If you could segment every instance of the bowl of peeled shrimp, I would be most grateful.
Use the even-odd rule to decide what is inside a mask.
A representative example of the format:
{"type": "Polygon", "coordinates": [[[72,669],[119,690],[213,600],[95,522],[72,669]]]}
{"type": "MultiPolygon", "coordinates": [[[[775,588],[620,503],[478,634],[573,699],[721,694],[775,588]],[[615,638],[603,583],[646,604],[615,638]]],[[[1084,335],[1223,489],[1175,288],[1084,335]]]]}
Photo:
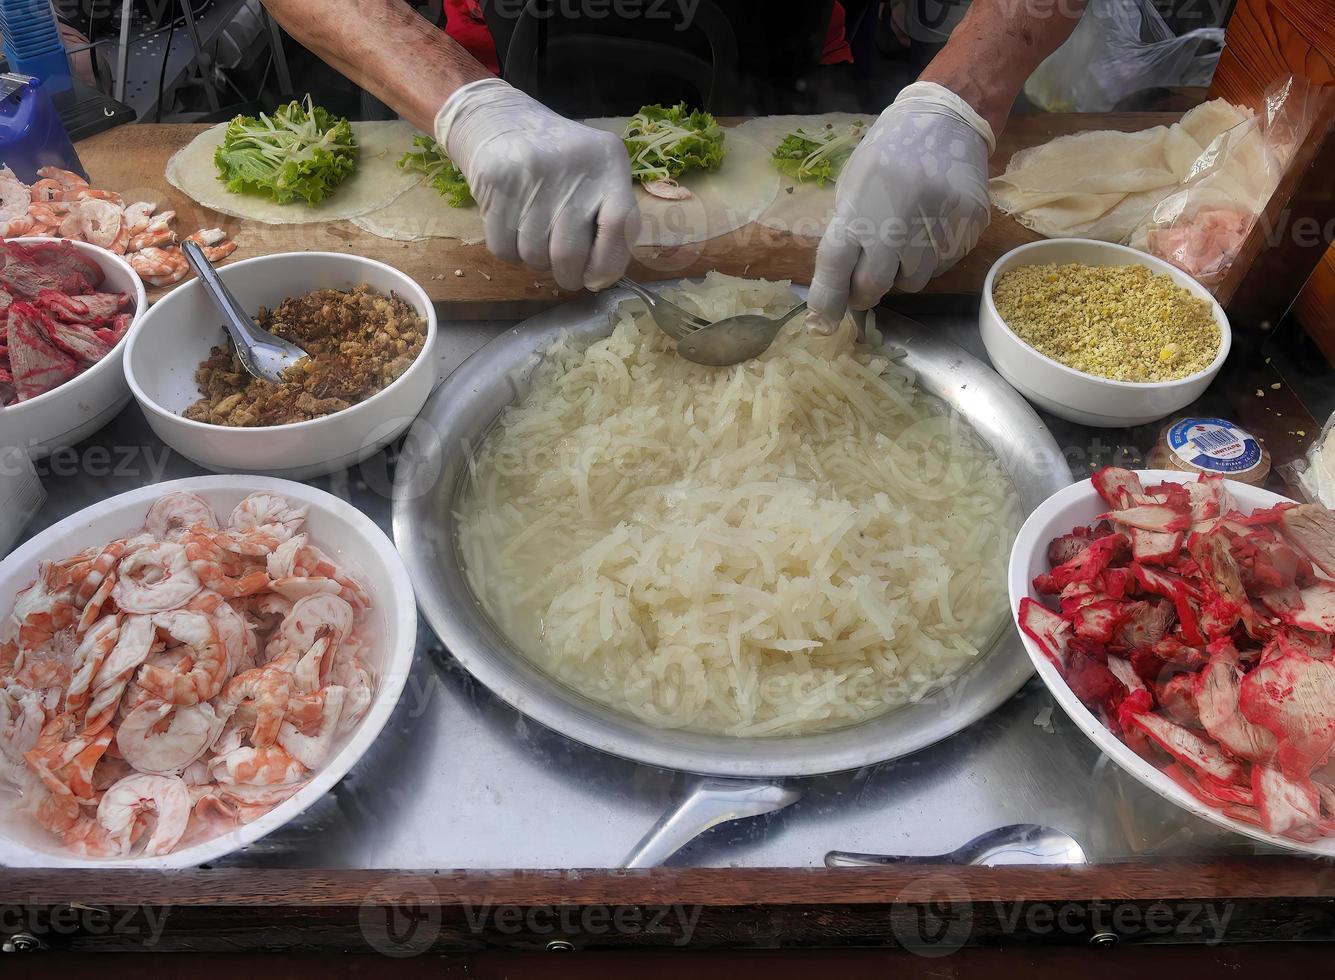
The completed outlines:
{"type": "Polygon", "coordinates": [[[414,655],[417,619],[411,582],[393,544],[376,524],[342,499],[302,484],[266,478],[214,476],[148,486],[108,499],[44,530],[6,557],[0,576],[0,866],[189,867],[212,861],[250,844],[296,817],[344,777],[376,739],[398,702],[414,655]]]}
{"type": "Polygon", "coordinates": [[[0,243],[5,258],[0,273],[0,289],[9,300],[6,312],[7,343],[0,361],[0,445],[19,446],[34,458],[68,447],[90,436],[117,415],[131,398],[121,364],[128,337],[148,308],[143,284],[126,259],[103,248],[81,241],[40,238],[12,238],[0,243]]]}

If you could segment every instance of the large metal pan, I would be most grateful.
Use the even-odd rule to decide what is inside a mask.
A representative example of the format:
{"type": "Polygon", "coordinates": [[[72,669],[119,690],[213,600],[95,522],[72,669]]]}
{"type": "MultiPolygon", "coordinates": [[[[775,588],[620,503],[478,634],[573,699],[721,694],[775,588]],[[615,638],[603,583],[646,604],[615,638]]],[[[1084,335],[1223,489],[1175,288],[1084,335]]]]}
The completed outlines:
{"type": "MultiPolygon", "coordinates": [[[[773,738],[743,738],[659,729],[597,703],[546,674],[518,653],[483,611],[469,588],[455,543],[452,507],[469,446],[476,446],[502,410],[516,399],[537,360],[536,353],[565,330],[576,336],[603,337],[610,331],[609,314],[628,294],[609,291],[573,302],[529,319],[486,345],[462,364],[432,396],[409,433],[397,465],[393,515],[394,537],[412,576],[422,612],[449,652],[491,691],[525,715],[587,745],[646,764],[712,776],[776,778],[806,776],[848,770],[900,757],[935,743],[983,717],[1015,693],[1031,673],[1031,665],[1007,617],[985,656],[937,697],[896,709],[863,724],[823,734],[773,738]]],[[[882,314],[877,316],[888,345],[907,349],[904,363],[918,374],[920,386],[965,416],[1000,458],[1014,482],[1025,515],[1073,477],[1048,429],[1025,401],[985,364],[910,320],[882,314]]]]}

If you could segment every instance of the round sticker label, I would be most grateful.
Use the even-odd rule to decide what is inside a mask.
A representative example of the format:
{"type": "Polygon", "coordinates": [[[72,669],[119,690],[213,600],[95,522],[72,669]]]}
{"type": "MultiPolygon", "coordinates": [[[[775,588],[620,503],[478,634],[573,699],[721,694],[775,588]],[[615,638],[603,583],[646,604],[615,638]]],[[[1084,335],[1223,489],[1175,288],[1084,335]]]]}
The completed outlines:
{"type": "Polygon", "coordinates": [[[1225,420],[1216,418],[1187,418],[1181,420],[1170,429],[1167,436],[1168,445],[1181,460],[1203,470],[1220,473],[1237,474],[1251,469],[1261,463],[1262,453],[1260,445],[1252,435],[1225,420]]]}

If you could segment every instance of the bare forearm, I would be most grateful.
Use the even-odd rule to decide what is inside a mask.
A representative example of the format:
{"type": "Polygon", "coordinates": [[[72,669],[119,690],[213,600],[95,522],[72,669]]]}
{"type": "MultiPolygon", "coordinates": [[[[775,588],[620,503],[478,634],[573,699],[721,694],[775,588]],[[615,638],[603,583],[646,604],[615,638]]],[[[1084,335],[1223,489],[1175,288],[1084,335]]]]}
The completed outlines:
{"type": "Polygon", "coordinates": [[[976,0],[945,45],[920,76],[920,80],[934,82],[956,92],[988,121],[995,133],[1001,133],[1015,99],[1031,72],[1070,36],[1085,7],[1086,0],[976,0]]]}
{"type": "Polygon", "coordinates": [[[400,0],[262,0],[268,10],[292,37],[362,88],[375,95],[410,122],[429,132],[438,109],[458,87],[491,74],[450,38],[400,0]]]}

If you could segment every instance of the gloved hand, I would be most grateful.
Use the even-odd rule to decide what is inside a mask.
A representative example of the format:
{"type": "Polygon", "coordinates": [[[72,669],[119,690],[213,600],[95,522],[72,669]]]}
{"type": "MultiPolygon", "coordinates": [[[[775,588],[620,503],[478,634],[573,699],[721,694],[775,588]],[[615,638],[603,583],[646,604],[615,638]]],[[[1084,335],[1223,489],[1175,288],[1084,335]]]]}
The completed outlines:
{"type": "Polygon", "coordinates": [[[604,288],[625,272],[639,221],[624,144],[614,135],[567,120],[500,79],[484,79],[456,89],[435,117],[435,138],[465,176],[484,217],[487,248],[500,259],[551,272],[562,289],[604,288]]]}
{"type": "Polygon", "coordinates": [[[881,115],[846,163],[836,185],[836,211],[819,245],[808,306],[829,325],[837,324],[850,304],[855,309],[870,309],[894,286],[906,291],[918,291],[934,276],[950,268],[977,243],[990,218],[986,162],[995,144],[990,125],[956,95],[938,84],[921,82],[908,86],[881,115]]]}

